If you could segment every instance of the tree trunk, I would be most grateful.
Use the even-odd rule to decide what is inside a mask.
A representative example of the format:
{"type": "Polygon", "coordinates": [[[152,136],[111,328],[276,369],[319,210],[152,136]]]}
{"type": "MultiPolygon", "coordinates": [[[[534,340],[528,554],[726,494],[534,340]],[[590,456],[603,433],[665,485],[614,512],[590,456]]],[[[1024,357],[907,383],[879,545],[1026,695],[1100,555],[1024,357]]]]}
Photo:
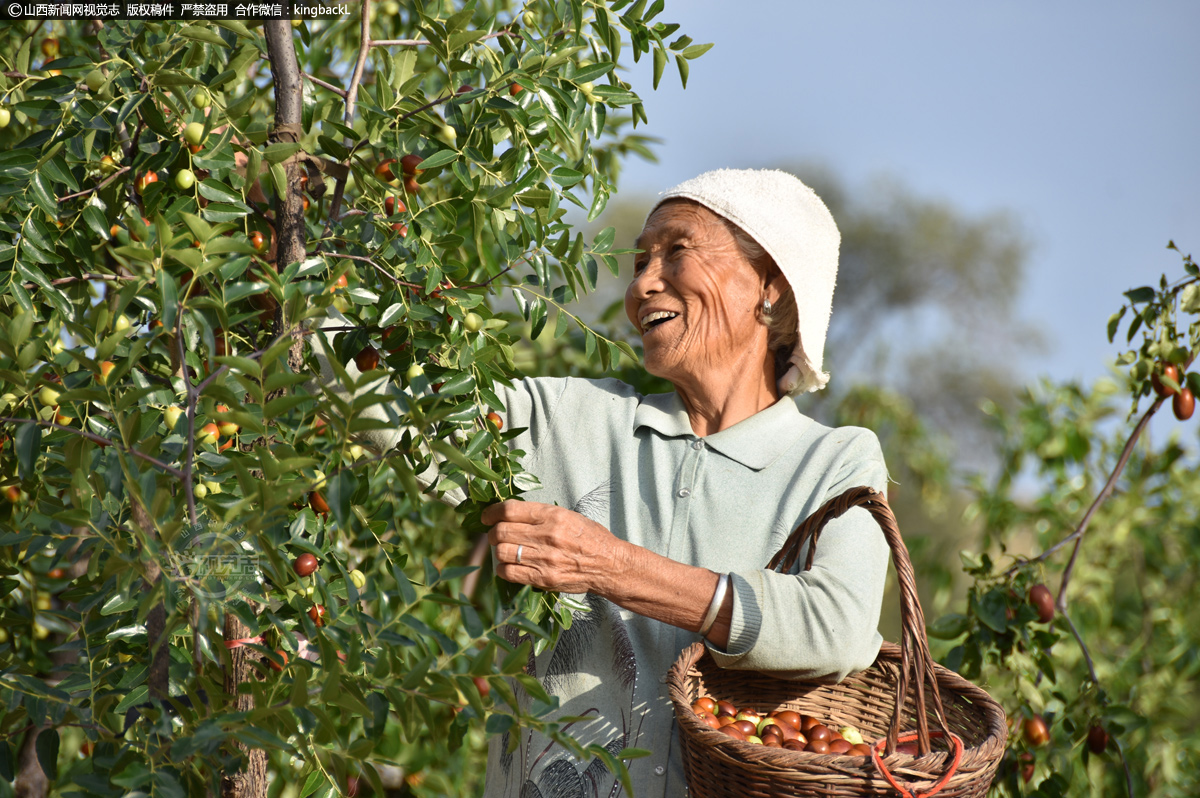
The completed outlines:
{"type": "MultiPolygon", "coordinates": [[[[222,798],[263,798],[267,790],[267,757],[265,751],[238,743],[237,747],[247,758],[247,764],[241,771],[223,773],[221,789],[222,798]]],[[[250,657],[253,651],[243,646],[229,649],[230,664],[225,673],[224,687],[227,694],[234,697],[234,707],[237,712],[248,712],[254,709],[253,695],[239,693],[240,686],[253,678],[250,657]]],[[[251,636],[251,630],[232,613],[226,613],[225,619],[224,634],[226,640],[242,640],[251,636]]]]}
{"type": "MultiPolygon", "coordinates": [[[[302,138],[302,92],[301,79],[290,20],[265,20],[263,25],[275,89],[275,124],[269,138],[273,142],[296,142],[302,138]]],[[[276,240],[274,268],[303,260],[306,253],[306,238],[299,161],[290,157],[284,164],[287,190],[282,198],[277,198],[274,217],[276,240]]],[[[247,765],[240,772],[222,774],[221,798],[264,798],[267,787],[267,759],[265,750],[249,747],[239,743],[238,747],[247,758],[247,765]]],[[[225,692],[233,697],[237,712],[247,712],[254,708],[252,695],[240,693],[240,687],[253,678],[249,657],[252,650],[239,646],[229,650],[230,663],[225,674],[225,692]]],[[[226,640],[240,640],[252,636],[251,630],[231,613],[226,613],[224,636],[226,640]]],[[[297,329],[289,355],[289,363],[296,372],[301,367],[302,337],[297,329]]],[[[277,332],[285,329],[284,306],[275,306],[273,327],[277,332]]]]}
{"type": "MultiPolygon", "coordinates": [[[[275,89],[275,110],[274,127],[269,138],[274,142],[297,142],[303,135],[302,122],[303,96],[300,70],[294,46],[293,33],[288,20],[269,20],[263,23],[275,89]]],[[[307,233],[304,216],[304,199],[301,184],[301,161],[293,157],[285,161],[287,192],[276,204],[275,221],[278,245],[275,260],[276,269],[303,260],[306,256],[307,233]]],[[[302,348],[303,338],[300,330],[295,330],[288,360],[293,370],[298,372],[302,365],[302,348]]],[[[284,330],[284,307],[276,309],[276,330],[284,330]]]]}
{"type": "Polygon", "coordinates": [[[35,727],[28,731],[22,744],[18,756],[16,779],[13,784],[15,798],[45,798],[48,793],[49,785],[48,780],[39,763],[36,752],[36,743],[38,736],[46,727],[35,727]]]}
{"type": "MultiPolygon", "coordinates": [[[[147,680],[150,698],[161,701],[168,697],[170,652],[169,639],[165,632],[166,611],[161,599],[148,613],[146,623],[148,645],[151,653],[150,667],[147,680]]],[[[148,513],[141,503],[135,500],[131,502],[132,517],[144,536],[151,539],[157,537],[153,522],[148,513]]],[[[146,578],[148,589],[153,590],[161,580],[161,568],[158,562],[151,557],[146,560],[146,578]]]]}

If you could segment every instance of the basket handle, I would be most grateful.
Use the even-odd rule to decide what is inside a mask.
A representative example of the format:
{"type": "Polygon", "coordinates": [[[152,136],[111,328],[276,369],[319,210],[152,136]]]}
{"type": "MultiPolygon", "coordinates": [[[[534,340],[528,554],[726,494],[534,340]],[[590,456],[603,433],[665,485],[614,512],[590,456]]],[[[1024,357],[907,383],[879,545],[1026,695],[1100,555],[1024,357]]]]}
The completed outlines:
{"type": "Polygon", "coordinates": [[[811,569],[818,540],[825,525],[854,507],[862,507],[870,512],[880,526],[888,543],[899,581],[902,626],[901,649],[901,666],[891,727],[887,736],[887,753],[893,753],[899,737],[904,703],[911,685],[916,691],[918,749],[922,755],[930,752],[930,734],[926,706],[926,691],[928,687],[936,717],[947,740],[951,737],[946,719],[926,635],[924,614],[919,601],[911,559],[885,495],[869,487],[855,487],[828,501],[800,524],[792,533],[768,564],[769,569],[786,572],[793,568],[806,541],[809,545],[803,571],[811,569]]]}

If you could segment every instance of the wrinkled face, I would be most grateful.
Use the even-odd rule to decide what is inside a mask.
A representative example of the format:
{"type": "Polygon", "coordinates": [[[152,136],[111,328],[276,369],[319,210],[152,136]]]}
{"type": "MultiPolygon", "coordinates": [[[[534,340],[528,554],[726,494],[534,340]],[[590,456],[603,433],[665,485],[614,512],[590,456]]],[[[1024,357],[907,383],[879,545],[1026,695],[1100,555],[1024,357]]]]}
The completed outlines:
{"type": "Polygon", "coordinates": [[[776,301],[774,292],[764,292],[765,277],[742,254],[731,232],[717,215],[696,203],[675,201],[663,204],[650,216],[636,246],[645,251],[635,256],[635,272],[625,296],[625,312],[642,336],[647,371],[679,384],[740,368],[762,369],[768,330],[758,319],[757,311],[765,295],[776,301]]]}

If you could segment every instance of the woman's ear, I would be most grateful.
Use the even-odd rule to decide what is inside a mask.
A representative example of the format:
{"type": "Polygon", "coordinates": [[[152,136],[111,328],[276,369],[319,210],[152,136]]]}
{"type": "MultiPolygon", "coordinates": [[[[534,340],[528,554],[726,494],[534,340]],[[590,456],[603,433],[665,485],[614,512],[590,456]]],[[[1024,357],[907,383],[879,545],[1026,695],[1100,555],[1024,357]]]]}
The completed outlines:
{"type": "Polygon", "coordinates": [[[771,271],[767,276],[766,282],[764,286],[764,297],[770,300],[773,305],[777,304],[783,292],[783,286],[786,280],[778,268],[773,266],[771,271]]]}

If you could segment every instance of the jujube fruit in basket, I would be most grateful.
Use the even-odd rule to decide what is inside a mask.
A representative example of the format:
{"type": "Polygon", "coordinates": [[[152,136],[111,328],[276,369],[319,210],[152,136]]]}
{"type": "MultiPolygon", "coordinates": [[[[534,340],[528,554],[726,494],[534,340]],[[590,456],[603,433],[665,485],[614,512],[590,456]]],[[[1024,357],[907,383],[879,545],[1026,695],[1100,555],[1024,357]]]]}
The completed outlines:
{"type": "MultiPolygon", "coordinates": [[[[831,726],[821,722],[820,718],[811,717],[792,710],[781,710],[765,713],[750,707],[738,707],[730,702],[702,695],[691,704],[692,710],[705,725],[737,740],[770,747],[828,755],[857,756],[871,756],[871,750],[858,730],[849,725],[831,726]]],[[[900,753],[906,753],[908,746],[900,746],[900,753]]],[[[916,752],[916,744],[911,744],[912,753],[916,752]]]]}

